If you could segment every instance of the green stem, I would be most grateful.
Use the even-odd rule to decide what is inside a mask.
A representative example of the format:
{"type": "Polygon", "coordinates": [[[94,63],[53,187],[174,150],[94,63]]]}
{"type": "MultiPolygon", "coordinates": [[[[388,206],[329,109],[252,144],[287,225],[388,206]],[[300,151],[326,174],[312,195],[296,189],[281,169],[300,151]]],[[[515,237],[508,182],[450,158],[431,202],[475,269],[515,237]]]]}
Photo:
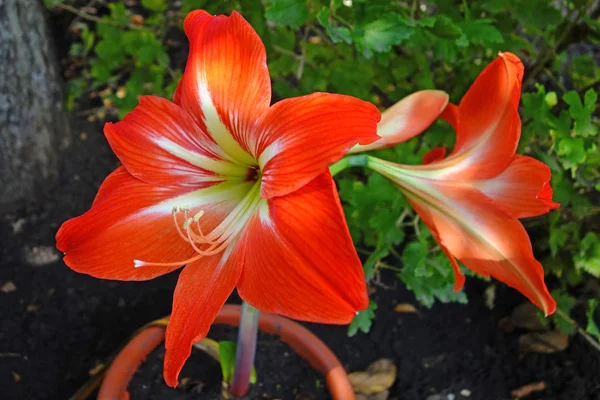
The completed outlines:
{"type": "Polygon", "coordinates": [[[247,303],[243,301],[238,334],[236,360],[233,379],[231,385],[231,394],[236,397],[242,397],[246,395],[249,389],[251,372],[253,367],[256,349],[259,319],[260,311],[247,303]]]}
{"type": "Polygon", "coordinates": [[[369,157],[363,154],[359,155],[353,155],[347,156],[342,159],[336,163],[330,166],[330,171],[333,176],[346,169],[350,167],[367,167],[369,164],[369,157]]]}
{"type": "Polygon", "coordinates": [[[465,20],[470,20],[471,15],[470,14],[469,6],[468,5],[467,0],[463,0],[462,3],[464,10],[463,9],[464,13],[465,20]]]}
{"type": "Polygon", "coordinates": [[[600,351],[600,343],[596,340],[581,327],[580,327],[578,323],[574,320],[566,313],[561,310],[562,309],[557,308],[555,313],[562,318],[568,323],[575,327],[576,331],[585,338],[588,343],[592,345],[596,350],[600,351]]]}

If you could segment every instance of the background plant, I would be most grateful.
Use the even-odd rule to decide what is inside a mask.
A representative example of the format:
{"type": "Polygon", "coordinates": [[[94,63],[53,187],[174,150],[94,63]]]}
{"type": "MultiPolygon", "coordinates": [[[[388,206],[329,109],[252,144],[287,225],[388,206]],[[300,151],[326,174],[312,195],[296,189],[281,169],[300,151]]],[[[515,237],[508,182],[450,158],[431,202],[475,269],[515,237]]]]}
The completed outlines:
{"type": "MultiPolygon", "coordinates": [[[[89,118],[122,117],[136,105],[139,95],[148,94],[170,97],[180,77],[188,49],[181,27],[184,15],[191,9],[202,8],[214,13],[228,13],[237,9],[254,27],[266,45],[275,98],[284,98],[321,90],[353,95],[385,108],[416,90],[437,88],[447,91],[456,103],[480,71],[501,50],[513,51],[523,59],[526,69],[521,110],[523,129],[520,152],[543,160],[553,171],[552,185],[561,208],[547,215],[524,222],[532,237],[535,253],[542,260],[560,307],[552,322],[566,333],[582,329],[599,337],[596,315],[600,267],[600,164],[597,91],[600,86],[600,5],[592,0],[439,0],[435,1],[339,0],[239,0],[231,1],[183,0],[175,2],[164,0],[45,0],[57,19],[68,16],[74,38],[66,62],[69,110],[89,118]],[[579,306],[588,321],[578,324],[568,315],[579,306]]],[[[353,238],[365,264],[365,274],[371,285],[380,285],[379,274],[382,269],[391,269],[425,307],[436,302],[468,302],[464,292],[453,293],[453,275],[448,262],[420,220],[394,186],[380,176],[365,170],[348,170],[336,177],[353,238]]],[[[453,132],[447,124],[438,121],[426,134],[394,148],[378,151],[381,158],[404,163],[420,163],[423,153],[438,145],[453,145],[453,132]]],[[[348,332],[368,331],[377,306],[372,300],[370,309],[358,315],[348,332]]]]}

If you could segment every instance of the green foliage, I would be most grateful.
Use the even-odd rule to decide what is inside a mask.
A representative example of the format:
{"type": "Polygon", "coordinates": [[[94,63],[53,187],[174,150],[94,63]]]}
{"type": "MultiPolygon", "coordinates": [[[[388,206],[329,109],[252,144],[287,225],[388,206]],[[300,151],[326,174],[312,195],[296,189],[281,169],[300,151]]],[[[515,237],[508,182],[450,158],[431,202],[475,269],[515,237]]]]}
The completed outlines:
{"type": "Polygon", "coordinates": [[[377,308],[377,304],[373,301],[370,301],[367,309],[359,312],[348,327],[348,336],[354,336],[359,330],[364,333],[368,333],[372,324],[372,320],[375,316],[375,312],[377,308]]]}
{"type": "MultiPolygon", "coordinates": [[[[223,381],[227,383],[231,383],[233,379],[235,368],[236,355],[237,347],[237,343],[229,341],[220,341],[218,346],[219,352],[219,359],[222,371],[223,381]]],[[[250,383],[255,384],[257,379],[256,369],[252,367],[250,378],[250,383]]]]}
{"type": "Polygon", "coordinates": [[[573,309],[576,303],[576,299],[568,294],[560,290],[555,290],[550,293],[557,303],[557,312],[550,317],[552,322],[557,329],[564,334],[568,334],[569,335],[575,333],[576,327],[568,316],[573,309]]]}
{"type": "Polygon", "coordinates": [[[267,0],[267,3],[265,17],[269,20],[280,26],[286,26],[292,28],[298,28],[306,21],[309,15],[306,3],[304,0],[267,0]]]}
{"type": "Polygon", "coordinates": [[[588,322],[587,324],[586,331],[587,332],[595,337],[600,341],[600,329],[597,324],[595,318],[595,314],[599,303],[598,299],[590,299],[588,302],[588,309],[586,313],[587,318],[588,322]]]}
{"type": "MultiPolygon", "coordinates": [[[[600,67],[592,55],[567,52],[569,45],[583,40],[597,46],[600,29],[600,20],[586,13],[591,0],[482,0],[474,1],[442,0],[427,2],[372,0],[233,0],[225,2],[183,0],[179,3],[162,0],[142,0],[136,8],[118,0],[106,0],[94,19],[78,18],[73,28],[77,33],[68,57],[78,70],[68,81],[68,108],[79,112],[91,93],[97,93],[121,117],[137,104],[140,95],[149,94],[171,97],[186,61],[179,55],[187,42],[181,30],[183,15],[193,9],[202,8],[213,14],[239,12],[250,22],[265,43],[275,98],[288,98],[320,90],[353,95],[385,109],[414,91],[433,88],[447,91],[456,104],[485,65],[501,50],[516,53],[527,65],[520,111],[523,124],[519,152],[538,158],[550,166],[555,199],[562,207],[546,216],[524,221],[531,234],[536,256],[541,259],[547,273],[560,279],[562,293],[591,275],[600,275],[599,221],[600,159],[598,132],[598,94],[600,67]],[[132,17],[139,13],[137,25],[132,17]]],[[[365,274],[371,285],[376,285],[381,270],[392,270],[423,304],[431,306],[436,300],[466,302],[465,294],[452,292],[454,279],[448,261],[402,195],[391,183],[374,173],[350,169],[336,177],[352,237],[365,263],[365,274]]],[[[387,160],[409,164],[420,164],[423,153],[439,145],[452,149],[454,135],[450,126],[438,121],[423,135],[375,155],[387,160]]],[[[358,315],[349,332],[367,331],[376,306],[373,302],[369,310],[358,315]]],[[[70,7],[86,13],[83,0],[45,0],[50,8],[70,7]]],[[[571,308],[563,304],[566,314],[571,308]]]]}

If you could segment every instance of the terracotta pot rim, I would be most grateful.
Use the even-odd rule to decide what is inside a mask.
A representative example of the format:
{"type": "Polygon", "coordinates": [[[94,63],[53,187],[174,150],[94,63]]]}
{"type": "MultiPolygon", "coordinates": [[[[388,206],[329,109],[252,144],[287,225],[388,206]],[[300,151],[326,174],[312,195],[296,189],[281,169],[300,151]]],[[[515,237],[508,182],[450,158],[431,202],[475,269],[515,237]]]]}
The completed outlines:
{"type": "MultiPolygon", "coordinates": [[[[288,344],[300,356],[308,361],[312,367],[324,375],[329,392],[334,400],[355,400],[355,395],[353,389],[345,370],[333,352],[315,335],[303,326],[284,317],[266,313],[261,313],[259,319],[259,329],[263,332],[279,336],[281,341],[288,344]]],[[[130,398],[126,388],[139,367],[149,354],[164,341],[165,333],[165,326],[150,326],[140,332],[121,350],[108,369],[99,391],[98,400],[125,400],[130,398]]],[[[240,320],[241,306],[226,304],[219,313],[213,324],[222,324],[237,327],[240,320]]]]}

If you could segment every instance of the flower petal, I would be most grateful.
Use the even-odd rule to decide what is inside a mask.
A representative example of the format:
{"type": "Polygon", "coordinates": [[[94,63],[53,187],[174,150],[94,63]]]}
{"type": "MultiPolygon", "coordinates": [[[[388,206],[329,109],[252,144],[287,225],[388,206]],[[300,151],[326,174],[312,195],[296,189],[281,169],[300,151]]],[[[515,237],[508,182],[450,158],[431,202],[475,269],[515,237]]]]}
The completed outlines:
{"type": "Polygon", "coordinates": [[[382,116],[377,128],[377,134],[382,138],[371,144],[363,146],[355,146],[349,153],[354,153],[388,147],[404,142],[419,134],[429,127],[440,115],[448,103],[448,94],[442,91],[434,90],[424,90],[410,94],[383,112],[382,116]]]}
{"type": "Polygon", "coordinates": [[[238,284],[238,292],[244,300],[263,311],[280,314],[300,320],[324,323],[348,324],[358,311],[367,308],[368,300],[362,267],[351,240],[334,183],[330,174],[326,172],[291,194],[266,200],[259,213],[251,222],[241,239],[245,246],[245,266],[238,284]]]}
{"type": "Polygon", "coordinates": [[[436,147],[423,155],[423,163],[424,165],[434,163],[442,160],[444,157],[446,153],[446,148],[442,147],[436,147]]]}
{"type": "Polygon", "coordinates": [[[167,327],[165,344],[166,352],[164,363],[164,379],[169,386],[176,387],[178,383],[178,376],[186,360],[191,353],[192,344],[204,338],[221,308],[233,290],[239,278],[243,266],[242,257],[232,245],[224,253],[204,258],[186,266],[181,273],[174,293],[172,313],[167,327]]]}
{"type": "Polygon", "coordinates": [[[501,119],[506,113],[507,108],[517,108],[519,96],[515,98],[515,93],[520,96],[521,81],[523,76],[523,65],[517,57],[509,53],[504,53],[488,65],[479,75],[460,102],[459,107],[457,140],[453,153],[458,153],[489,139],[493,136],[501,136],[506,141],[511,139],[518,143],[519,137],[507,136],[506,133],[495,129],[501,119]]]}
{"type": "Polygon", "coordinates": [[[542,162],[526,156],[515,155],[507,168],[501,173],[493,178],[475,182],[475,186],[483,193],[497,202],[516,219],[541,215],[561,205],[552,201],[552,190],[549,184],[551,173],[550,168],[542,162]]]}
{"type": "Polygon", "coordinates": [[[266,198],[287,194],[301,187],[325,171],[329,165],[339,160],[356,144],[368,144],[378,139],[376,132],[376,125],[380,117],[379,111],[371,104],[349,96],[320,93],[315,93],[310,95],[284,100],[273,105],[260,123],[257,133],[258,137],[256,152],[263,175],[262,180],[261,195],[266,198]]]}
{"type": "Polygon", "coordinates": [[[186,112],[166,99],[150,96],[140,97],[140,104],[121,121],[115,124],[109,123],[105,124],[105,134],[110,145],[129,173],[147,183],[158,185],[208,186],[229,177],[245,178],[248,169],[221,159],[220,151],[213,141],[200,129],[186,112]]]}
{"type": "MultiPolygon", "coordinates": [[[[107,178],[102,185],[91,209],[82,215],[67,221],[60,228],[56,236],[57,248],[65,254],[64,261],[73,270],[100,278],[120,280],[147,280],[174,270],[184,264],[169,266],[155,266],[149,265],[138,268],[134,268],[134,260],[141,260],[149,262],[173,263],[190,258],[195,252],[178,234],[174,223],[172,211],[174,206],[189,207],[192,215],[201,209],[205,211],[202,221],[207,231],[217,225],[250,188],[248,184],[223,183],[206,188],[195,190],[191,188],[175,187],[162,187],[145,183],[132,176],[121,166],[107,178]]],[[[183,224],[181,216],[178,220],[183,224]]]]}
{"type": "Polygon", "coordinates": [[[269,108],[271,96],[271,86],[266,61],[266,51],[259,37],[250,25],[234,10],[230,16],[212,16],[204,11],[193,11],[184,20],[184,28],[190,42],[189,57],[180,87],[176,93],[176,101],[194,117],[196,121],[230,157],[244,164],[251,165],[255,162],[249,153],[250,135],[257,120],[269,108]]]}
{"type": "Polygon", "coordinates": [[[461,101],[457,113],[454,107],[448,107],[442,117],[456,128],[456,144],[451,154],[444,160],[422,167],[423,170],[436,169],[436,179],[453,180],[483,179],[493,177],[505,169],[515,153],[521,132],[521,121],[517,110],[523,73],[523,65],[517,57],[509,53],[503,53],[482,71],[461,101]],[[485,163],[485,168],[480,167],[485,163]]]}
{"type": "Polygon", "coordinates": [[[432,231],[439,244],[471,270],[485,277],[491,276],[520,291],[548,315],[555,311],[556,305],[549,293],[544,282],[544,272],[540,263],[534,258],[530,241],[526,231],[517,219],[508,214],[493,201],[474,188],[449,184],[435,184],[440,193],[435,197],[428,193],[405,191],[406,196],[427,225],[432,231]]]}
{"type": "Polygon", "coordinates": [[[458,108],[455,104],[449,103],[448,104],[440,116],[440,118],[441,118],[450,124],[455,130],[455,132],[458,128],[458,108]]]}

